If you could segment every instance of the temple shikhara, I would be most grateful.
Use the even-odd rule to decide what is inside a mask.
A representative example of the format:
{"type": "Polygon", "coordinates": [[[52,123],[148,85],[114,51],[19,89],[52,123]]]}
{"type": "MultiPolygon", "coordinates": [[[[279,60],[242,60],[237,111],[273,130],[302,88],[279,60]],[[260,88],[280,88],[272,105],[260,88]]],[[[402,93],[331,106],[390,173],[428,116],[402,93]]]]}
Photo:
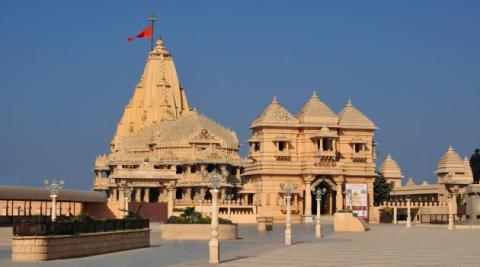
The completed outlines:
{"type": "Polygon", "coordinates": [[[181,86],[171,53],[166,49],[162,40],[158,40],[155,47],[149,54],[143,74],[118,124],[116,132],[110,145],[110,154],[98,156],[95,165],[94,190],[107,192],[108,206],[115,216],[121,216],[127,199],[130,208],[139,203],[153,214],[159,209],[170,215],[184,207],[193,206],[201,212],[209,212],[212,197],[204,177],[214,170],[223,175],[220,192],[220,215],[229,210],[229,216],[233,221],[254,222],[257,216],[270,216],[277,220],[284,220],[285,199],[280,186],[283,182],[297,185],[292,197],[293,220],[310,221],[316,208],[312,203],[312,188],[328,188],[321,208],[322,214],[331,214],[346,207],[346,184],[362,184],[368,196],[368,207],[373,206],[373,182],[375,175],[375,149],[374,134],[377,128],[374,123],[349,101],[339,113],[334,112],[314,93],[297,114],[293,115],[274,98],[270,105],[252,122],[248,158],[239,157],[239,142],[235,132],[217,123],[189,106],[186,92],[181,86]]]}

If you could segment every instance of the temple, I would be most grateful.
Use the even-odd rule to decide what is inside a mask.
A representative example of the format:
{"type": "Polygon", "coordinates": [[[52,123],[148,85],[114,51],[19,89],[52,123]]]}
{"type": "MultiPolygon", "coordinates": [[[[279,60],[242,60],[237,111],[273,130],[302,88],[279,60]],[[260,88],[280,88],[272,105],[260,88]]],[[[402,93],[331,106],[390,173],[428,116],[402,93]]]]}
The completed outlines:
{"type": "Polygon", "coordinates": [[[403,177],[399,166],[390,155],[386,158],[380,170],[387,181],[394,185],[390,194],[390,200],[382,206],[397,208],[404,208],[407,198],[413,202],[412,211],[414,217],[414,221],[422,222],[422,218],[429,218],[430,215],[442,215],[445,217],[448,213],[448,204],[451,197],[457,200],[452,201],[453,209],[455,214],[465,214],[465,197],[461,197],[457,199],[457,196],[465,196],[467,187],[473,182],[472,173],[467,156],[463,160],[451,145],[440,159],[435,172],[437,179],[437,183],[431,184],[424,181],[420,184],[416,184],[413,178],[409,178],[404,185],[400,185],[403,177]]]}
{"type": "Polygon", "coordinates": [[[316,212],[316,206],[312,204],[313,194],[311,189],[326,188],[326,193],[322,198],[321,214],[331,214],[346,208],[345,197],[345,184],[364,184],[369,197],[368,206],[373,206],[373,182],[375,175],[375,144],[373,138],[377,128],[373,122],[362,113],[350,101],[337,115],[314,93],[295,116],[283,107],[275,97],[262,114],[255,119],[250,127],[252,135],[249,141],[250,150],[242,179],[244,185],[243,192],[249,192],[255,196],[255,203],[260,215],[273,217],[278,221],[283,220],[286,206],[286,201],[280,187],[281,183],[291,183],[297,185],[297,191],[292,195],[294,220],[311,221],[312,213],[316,212]]]}
{"type": "Polygon", "coordinates": [[[274,98],[270,105],[252,123],[248,159],[242,159],[239,155],[239,143],[235,133],[189,107],[185,91],[180,85],[171,53],[165,48],[162,40],[158,40],[155,48],[149,53],[144,72],[124,112],[112,141],[110,154],[98,156],[95,165],[94,190],[107,192],[108,198],[108,209],[119,218],[129,201],[128,208],[137,207],[141,204],[151,219],[160,213],[160,217],[170,216],[178,209],[193,206],[202,213],[211,211],[211,195],[204,179],[213,169],[222,174],[220,194],[220,213],[222,217],[228,208],[228,217],[237,222],[255,222],[255,218],[265,216],[272,217],[277,221],[284,220],[285,198],[279,185],[287,183],[295,184],[297,188],[293,195],[293,220],[310,222],[316,209],[312,202],[313,196],[312,189],[321,188],[329,189],[323,197],[322,214],[332,214],[347,207],[347,184],[364,185],[362,193],[365,197],[363,210],[365,218],[369,217],[368,207],[373,207],[373,182],[376,175],[374,134],[377,129],[374,123],[349,101],[337,115],[314,92],[295,117],[274,98]]]}
{"type": "Polygon", "coordinates": [[[150,210],[154,213],[159,210],[172,215],[175,200],[184,201],[183,205],[191,205],[194,199],[209,200],[207,184],[203,180],[205,173],[217,168],[219,172],[229,173],[222,185],[224,195],[240,184],[240,171],[242,163],[238,153],[239,145],[236,133],[224,127],[189,107],[186,95],[179,82],[171,53],[165,48],[162,40],[158,40],[155,48],[149,53],[144,72],[118,124],[116,133],[111,143],[111,153],[98,156],[95,163],[95,173],[94,190],[108,192],[108,207],[119,218],[122,214],[122,209],[125,209],[125,198],[135,203],[142,203],[146,210],[150,210]]]}

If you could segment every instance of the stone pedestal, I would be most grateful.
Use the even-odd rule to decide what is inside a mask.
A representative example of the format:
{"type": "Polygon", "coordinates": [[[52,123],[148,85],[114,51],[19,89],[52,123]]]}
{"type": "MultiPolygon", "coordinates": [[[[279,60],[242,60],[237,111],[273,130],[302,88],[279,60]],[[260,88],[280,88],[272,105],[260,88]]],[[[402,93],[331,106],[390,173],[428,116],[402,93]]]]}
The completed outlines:
{"type": "Polygon", "coordinates": [[[466,209],[467,221],[471,223],[472,224],[480,224],[480,184],[472,184],[468,186],[467,186],[465,190],[466,196],[466,209]]]}

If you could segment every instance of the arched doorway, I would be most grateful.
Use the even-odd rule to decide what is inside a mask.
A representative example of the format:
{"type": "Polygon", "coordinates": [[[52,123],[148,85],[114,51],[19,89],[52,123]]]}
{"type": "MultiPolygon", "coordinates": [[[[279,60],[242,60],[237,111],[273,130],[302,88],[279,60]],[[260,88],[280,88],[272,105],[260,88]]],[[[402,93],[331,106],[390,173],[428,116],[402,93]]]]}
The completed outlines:
{"type": "MultiPolygon", "coordinates": [[[[336,210],[336,192],[335,187],[333,183],[329,178],[321,177],[316,180],[312,185],[313,190],[321,189],[319,190],[325,189],[325,194],[322,196],[320,210],[321,215],[332,215],[336,210]]],[[[312,204],[311,208],[312,210],[312,214],[315,215],[317,211],[316,195],[312,192],[310,192],[312,196],[312,204]]]]}

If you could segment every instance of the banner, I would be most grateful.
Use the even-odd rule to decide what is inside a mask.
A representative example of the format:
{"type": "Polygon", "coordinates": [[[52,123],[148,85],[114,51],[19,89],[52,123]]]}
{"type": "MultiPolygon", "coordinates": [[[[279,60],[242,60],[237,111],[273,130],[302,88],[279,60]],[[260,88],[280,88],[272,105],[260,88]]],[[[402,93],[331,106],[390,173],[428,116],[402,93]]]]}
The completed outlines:
{"type": "Polygon", "coordinates": [[[345,188],[346,192],[346,207],[349,208],[351,207],[352,211],[359,217],[366,219],[368,219],[368,197],[367,184],[346,184],[345,188]]]}

